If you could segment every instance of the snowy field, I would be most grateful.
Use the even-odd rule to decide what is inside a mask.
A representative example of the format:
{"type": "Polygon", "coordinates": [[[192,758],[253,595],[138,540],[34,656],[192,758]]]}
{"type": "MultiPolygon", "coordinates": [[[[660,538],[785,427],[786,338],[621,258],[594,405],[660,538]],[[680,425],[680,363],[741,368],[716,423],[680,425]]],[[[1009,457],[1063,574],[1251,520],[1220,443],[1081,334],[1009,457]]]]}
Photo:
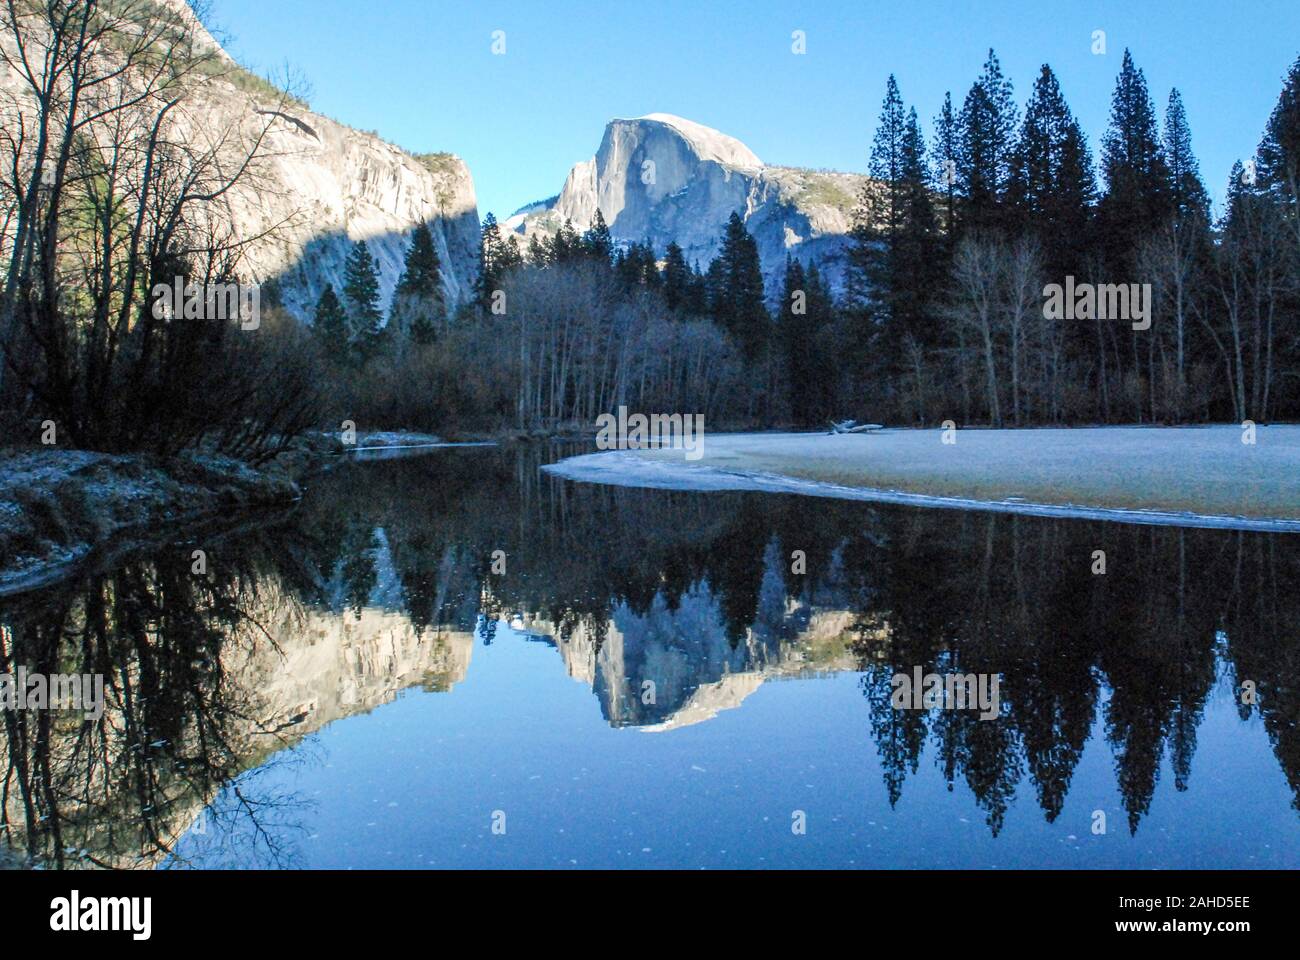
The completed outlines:
{"type": "Polygon", "coordinates": [[[1070,429],[956,430],[953,443],[944,443],[943,431],[899,429],[856,435],[774,433],[705,435],[702,458],[689,461],[681,449],[610,451],[568,459],[545,469],[570,479],[622,485],[705,490],[742,489],[1044,515],[1086,517],[1146,523],[1300,531],[1300,425],[1257,426],[1254,444],[1243,443],[1244,430],[1235,424],[1182,428],[1109,427],[1070,429]]]}

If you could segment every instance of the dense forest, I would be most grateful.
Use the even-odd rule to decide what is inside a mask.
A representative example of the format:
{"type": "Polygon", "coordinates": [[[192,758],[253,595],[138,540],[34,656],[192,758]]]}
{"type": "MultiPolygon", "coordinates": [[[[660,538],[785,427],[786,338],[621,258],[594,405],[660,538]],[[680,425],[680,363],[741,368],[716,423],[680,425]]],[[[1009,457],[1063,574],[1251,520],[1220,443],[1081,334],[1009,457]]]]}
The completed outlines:
{"type": "Polygon", "coordinates": [[[7,265],[0,300],[0,419],[11,435],[32,444],[53,426],[62,444],[109,451],[216,449],[257,463],[276,456],[298,432],[342,423],[466,434],[591,429],[596,416],[622,405],[648,412],[703,414],[711,427],[823,426],[829,417],[855,416],[899,425],[1149,423],[1294,419],[1300,412],[1300,62],[1291,65],[1257,150],[1234,168],[1221,214],[1211,211],[1180,95],[1170,92],[1161,118],[1140,69],[1126,51],[1098,164],[1048,65],[1034,80],[1023,110],[993,51],[964,99],[944,98],[928,137],[892,77],[888,80],[845,263],[789,262],[780,289],[766,289],[754,240],[737,213],[719,227],[718,254],[709,264],[688,263],[676,244],[616,243],[601,215],[581,234],[570,224],[525,248],[489,214],[483,222],[476,294],[449,304],[430,225],[414,227],[396,293],[384,309],[377,262],[363,240],[353,247],[340,288],[326,286],[306,323],[283,309],[276,278],[261,283],[261,322],[168,323],[149,293],[177,278],[203,285],[246,279],[249,244],[217,211],[231,189],[256,189],[268,161],[263,141],[275,111],[257,111],[244,126],[202,137],[202,86],[237,69],[196,44],[190,24],[145,0],[16,4],[0,17],[0,64],[19,79],[19,93],[6,98],[0,197],[0,255],[7,265]],[[1151,285],[1150,326],[1088,314],[1069,319],[1045,308],[1049,284],[1151,285]]]}

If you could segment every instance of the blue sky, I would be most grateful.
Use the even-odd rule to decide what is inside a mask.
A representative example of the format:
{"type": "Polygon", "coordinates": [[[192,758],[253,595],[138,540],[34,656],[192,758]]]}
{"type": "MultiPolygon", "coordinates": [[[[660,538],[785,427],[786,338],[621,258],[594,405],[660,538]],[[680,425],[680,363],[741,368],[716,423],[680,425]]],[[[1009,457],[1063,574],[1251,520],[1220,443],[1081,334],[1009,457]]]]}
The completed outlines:
{"type": "Polygon", "coordinates": [[[213,0],[213,20],[231,35],[230,53],[260,73],[289,64],[308,78],[316,110],[416,151],[447,150],[466,158],[474,178],[481,211],[507,215],[520,205],[557,193],[571,164],[594,154],[607,120],[666,111],[703,123],[743,140],[764,162],[863,171],[888,73],[896,74],[904,97],[928,127],[948,89],[959,104],[992,46],[996,50],[1022,104],[1041,63],[1050,62],[1095,151],[1105,126],[1114,80],[1126,45],[1144,71],[1161,115],[1171,86],[1182,92],[1207,187],[1219,199],[1233,162],[1252,153],[1281,87],[1282,76],[1300,52],[1300,1],[1126,0],[1122,2],[901,2],[880,0],[577,2],[558,0],[370,0],[213,0]],[[1106,54],[1091,53],[1093,30],[1106,31],[1106,54]],[[806,54],[791,53],[794,30],[806,34],[806,54]],[[492,33],[505,31],[505,55],[492,54],[492,33]]]}

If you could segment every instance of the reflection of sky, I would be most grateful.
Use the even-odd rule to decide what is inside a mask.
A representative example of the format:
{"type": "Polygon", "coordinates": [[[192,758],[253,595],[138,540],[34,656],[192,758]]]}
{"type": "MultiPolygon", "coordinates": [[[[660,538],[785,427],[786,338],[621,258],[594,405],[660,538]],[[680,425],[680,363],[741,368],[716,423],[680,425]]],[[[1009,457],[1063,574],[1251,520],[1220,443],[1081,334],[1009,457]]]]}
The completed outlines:
{"type": "MultiPolygon", "coordinates": [[[[1057,822],[1046,823],[1026,774],[996,839],[963,781],[949,793],[929,742],[894,811],[889,807],[858,674],[764,684],[739,706],[703,723],[659,734],[608,727],[590,689],[566,676],[561,657],[501,624],[495,644],[475,646],[467,677],[449,693],[410,691],[373,712],[338,721],[308,739],[313,761],[264,769],[256,779],[259,791],[297,796],[308,802],[294,813],[303,830],[292,833],[299,865],[311,867],[766,867],[1300,867],[1300,818],[1259,719],[1239,721],[1225,680],[1206,705],[1188,790],[1179,794],[1167,759],[1149,811],[1131,838],[1115,781],[1115,760],[1105,738],[1103,704],[1057,822]],[[1098,838],[1091,833],[1094,809],[1107,814],[1108,833],[1098,838]],[[790,820],[797,809],[807,813],[807,835],[793,835],[790,820]],[[491,833],[493,812],[505,811],[506,834],[491,833]]],[[[181,845],[182,856],[198,853],[195,837],[181,845]]]]}

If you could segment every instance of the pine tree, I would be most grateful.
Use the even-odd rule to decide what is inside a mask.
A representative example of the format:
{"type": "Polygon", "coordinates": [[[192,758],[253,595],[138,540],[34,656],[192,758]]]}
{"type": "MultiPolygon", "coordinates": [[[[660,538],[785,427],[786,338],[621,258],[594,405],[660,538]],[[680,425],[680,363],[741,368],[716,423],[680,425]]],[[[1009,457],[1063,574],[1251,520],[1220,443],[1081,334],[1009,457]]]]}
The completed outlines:
{"type": "Polygon", "coordinates": [[[313,321],[313,333],[327,357],[337,362],[347,356],[349,339],[347,316],[331,284],[327,284],[316,304],[313,321]]]}
{"type": "Polygon", "coordinates": [[[889,268],[892,257],[892,243],[898,232],[905,205],[904,190],[901,179],[906,121],[905,109],[895,76],[890,75],[873,140],[869,166],[871,180],[864,185],[854,212],[851,247],[849,252],[850,298],[855,305],[879,324],[888,316],[891,302],[889,268]]]}
{"type": "Polygon", "coordinates": [[[573,225],[571,219],[567,219],[551,239],[548,246],[549,261],[554,264],[560,264],[570,262],[583,254],[581,239],[573,225]]]}
{"type": "Polygon", "coordinates": [[[361,358],[369,357],[378,347],[382,334],[382,316],[379,306],[379,281],[377,265],[364,240],[357,240],[345,263],[343,292],[347,310],[351,339],[361,358]]]}
{"type": "Polygon", "coordinates": [[[1136,67],[1129,51],[1125,50],[1120,73],[1113,96],[1110,122],[1102,144],[1102,170],[1107,189],[1098,210],[1100,242],[1107,265],[1117,274],[1129,273],[1133,268],[1135,253],[1140,244],[1172,215],[1170,173],[1158,133],[1155,111],[1142,71],[1136,67]]]}
{"type": "Polygon", "coordinates": [[[1046,267],[1052,277],[1080,271],[1096,189],[1090,154],[1084,136],[1064,99],[1053,71],[1044,63],[1035,82],[1013,153],[1007,192],[1009,218],[1017,234],[1031,233],[1043,244],[1046,267]]]}
{"type": "Polygon", "coordinates": [[[476,284],[476,291],[481,308],[485,310],[491,309],[493,299],[507,273],[523,261],[513,237],[507,238],[503,237],[495,216],[490,211],[482,222],[479,265],[479,274],[476,284]]]}
{"type": "Polygon", "coordinates": [[[957,156],[959,147],[959,126],[954,112],[951,93],[946,91],[943,106],[934,121],[935,131],[934,145],[930,152],[932,164],[932,180],[935,190],[944,196],[942,229],[946,235],[950,249],[954,241],[956,229],[957,156]]]}
{"type": "Polygon", "coordinates": [[[814,357],[815,340],[809,314],[811,289],[800,260],[787,257],[782,296],[777,315],[777,337],[791,416],[796,425],[807,425],[813,422],[817,388],[817,369],[814,357]]]}
{"type": "Polygon", "coordinates": [[[896,79],[891,73],[887,81],[887,90],[874,136],[869,165],[869,172],[872,177],[891,186],[884,196],[882,208],[877,210],[876,223],[882,223],[890,231],[896,229],[901,216],[899,191],[896,186],[901,179],[903,158],[903,142],[906,135],[906,120],[903,103],[896,79]]]}
{"type": "Polygon", "coordinates": [[[494,214],[489,211],[481,225],[479,264],[478,276],[475,283],[477,297],[481,308],[485,311],[491,309],[491,301],[495,291],[499,289],[502,270],[499,260],[500,231],[494,214]]]}
{"type": "Polygon", "coordinates": [[[610,264],[613,248],[613,244],[610,232],[599,207],[595,212],[591,227],[583,235],[581,241],[581,248],[583,252],[597,263],[610,264]]]}
{"type": "Polygon", "coordinates": [[[1174,214],[1180,222],[1192,221],[1203,222],[1208,219],[1209,199],[1199,172],[1199,166],[1191,147],[1191,135],[1180,93],[1176,88],[1170,91],[1165,117],[1164,148],[1169,171],[1171,202],[1174,214]]]}
{"type": "Polygon", "coordinates": [[[726,329],[725,313],[728,305],[726,298],[726,280],[727,268],[721,255],[712,260],[701,278],[701,285],[708,314],[718,326],[726,329]]]}
{"type": "Polygon", "coordinates": [[[718,279],[722,282],[713,304],[715,317],[738,345],[744,358],[752,363],[762,356],[768,347],[770,320],[764,302],[764,287],[757,247],[738,214],[732,212],[722,238],[721,251],[714,264],[721,264],[718,279]]]}
{"type": "Polygon", "coordinates": [[[925,157],[925,143],[916,112],[913,108],[909,113],[902,142],[899,185],[901,215],[893,245],[890,281],[893,287],[895,320],[902,328],[894,333],[909,333],[923,341],[933,340],[935,327],[931,322],[931,305],[936,291],[939,254],[937,225],[925,157]]]}
{"type": "Polygon", "coordinates": [[[1263,138],[1257,152],[1257,180],[1282,202],[1287,219],[1298,241],[1300,241],[1300,57],[1290,67],[1277,103],[1269,118],[1263,138]]]}
{"type": "Polygon", "coordinates": [[[685,311],[688,315],[696,317],[705,317],[710,315],[710,305],[709,284],[706,275],[699,270],[698,264],[694,264],[691,269],[690,279],[685,300],[685,311]]]}
{"type": "Polygon", "coordinates": [[[1004,77],[995,52],[991,48],[981,75],[967,95],[961,112],[956,166],[960,193],[965,202],[963,215],[967,226],[982,231],[1003,226],[1002,203],[1009,178],[1018,116],[1011,82],[1004,77]]]}
{"type": "Polygon", "coordinates": [[[663,274],[665,300],[669,309],[675,311],[684,308],[689,297],[692,274],[686,262],[681,247],[674,242],[670,242],[666,248],[664,273],[663,274]]]}
{"type": "Polygon", "coordinates": [[[411,244],[407,251],[403,272],[398,282],[390,312],[389,328],[406,334],[412,341],[424,345],[432,342],[440,326],[446,321],[446,311],[441,279],[440,262],[428,224],[420,223],[413,230],[411,244]]]}
{"type": "Polygon", "coordinates": [[[937,228],[925,155],[925,145],[915,110],[905,111],[896,81],[890,77],[873,145],[870,174],[877,183],[869,185],[859,206],[860,218],[854,228],[854,245],[850,253],[850,269],[858,275],[856,290],[862,292],[860,302],[876,331],[900,327],[895,333],[927,327],[928,303],[935,293],[938,259],[937,228]]]}
{"type": "Polygon", "coordinates": [[[810,264],[805,272],[808,292],[808,308],[806,330],[806,338],[810,384],[807,388],[806,422],[811,425],[823,423],[834,414],[838,400],[837,395],[839,379],[838,355],[833,342],[835,322],[835,306],[829,281],[822,276],[815,262],[810,264]]]}
{"type": "Polygon", "coordinates": [[[651,239],[647,238],[640,244],[642,269],[642,282],[648,289],[657,291],[662,290],[664,281],[651,239]]]}

